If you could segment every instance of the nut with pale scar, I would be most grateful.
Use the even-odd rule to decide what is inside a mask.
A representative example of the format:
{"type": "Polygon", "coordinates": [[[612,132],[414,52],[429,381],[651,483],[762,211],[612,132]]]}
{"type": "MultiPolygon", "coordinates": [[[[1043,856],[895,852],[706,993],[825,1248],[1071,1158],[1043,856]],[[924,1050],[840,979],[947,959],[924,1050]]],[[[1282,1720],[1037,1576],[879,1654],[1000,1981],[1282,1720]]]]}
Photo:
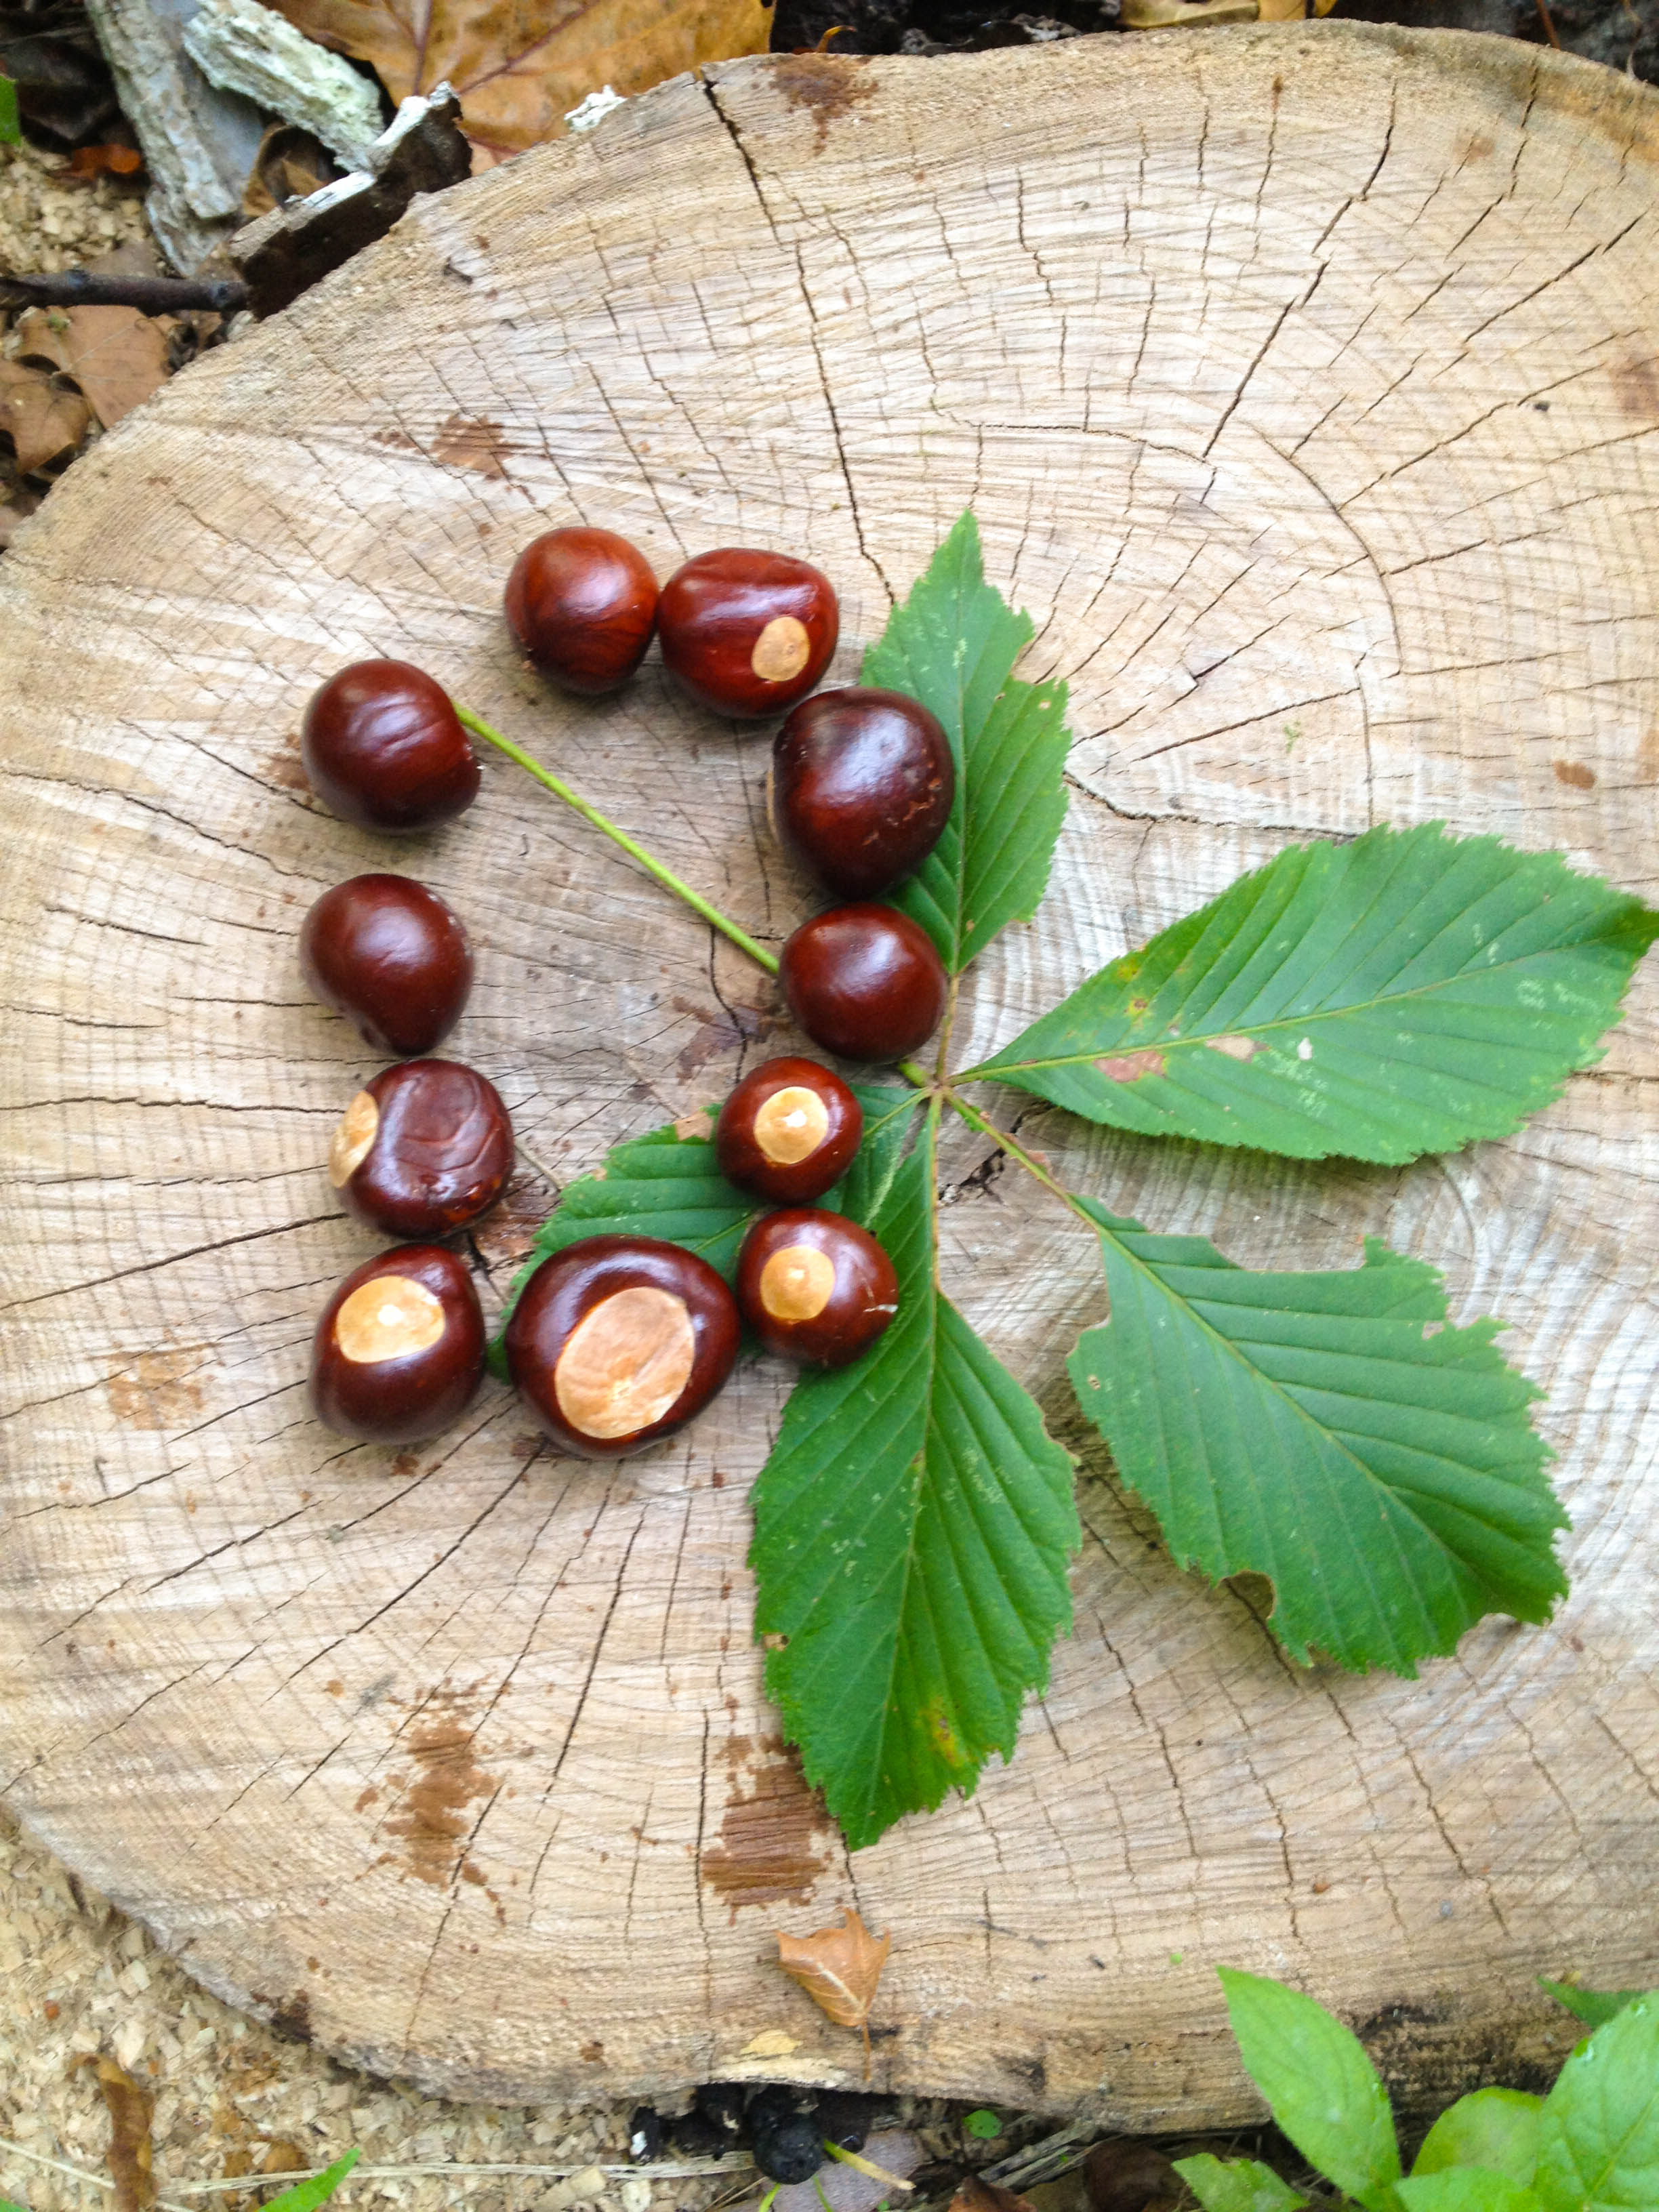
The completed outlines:
{"type": "Polygon", "coordinates": [[[838,605],[833,588],[820,570],[793,557],[753,550],[726,548],[700,554],[684,564],[663,587],[656,615],[664,663],[676,681],[698,704],[744,719],[782,712],[806,695],[818,681],[834,653],[838,636],[838,605]]]}
{"type": "Polygon", "coordinates": [[[459,1062],[423,1058],[386,1069],[352,1099],[335,1132],[329,1159],[329,1179],[354,1217],[384,1234],[410,1240],[440,1237],[477,1221],[497,1202],[510,1177],[514,1157],[513,1127],[501,1096],[485,1078],[459,1062]]]}
{"type": "Polygon", "coordinates": [[[801,1205],[823,1195],[847,1170],[857,1152],[864,1126],[861,1108],[849,1087],[830,1069],[805,1056],[782,1056],[764,1062],[738,1083],[721,1109],[715,1132],[716,1159],[721,1172],[738,1188],[775,1204],[801,1205]]]}
{"type": "Polygon", "coordinates": [[[830,1368],[843,1366],[866,1352],[889,1327],[898,1307],[898,1283],[890,1259],[873,1236],[844,1217],[816,1208],[793,1208],[770,1214],[757,1223],[745,1239],[738,1261],[738,1297],[744,1318],[767,1349],[793,1360],[830,1368]]]}
{"type": "Polygon", "coordinates": [[[319,1322],[313,1343],[311,1382],[313,1403],[319,1418],[339,1434],[375,1443],[404,1444],[436,1435],[459,1417],[474,1395],[483,1375],[485,1341],[482,1310],[467,1267],[453,1253],[431,1244],[409,1244],[386,1254],[355,1270],[338,1287],[319,1322]]]}
{"type": "Polygon", "coordinates": [[[720,1275],[693,1253],[656,1239],[609,1235],[580,1241],[545,1261],[527,1282],[505,1331],[505,1351],[512,1381],[550,1437],[562,1449],[588,1457],[617,1456],[643,1449],[675,1432],[698,1413],[726,1382],[735,1358],[741,1334],[737,1306],[720,1275]]]}

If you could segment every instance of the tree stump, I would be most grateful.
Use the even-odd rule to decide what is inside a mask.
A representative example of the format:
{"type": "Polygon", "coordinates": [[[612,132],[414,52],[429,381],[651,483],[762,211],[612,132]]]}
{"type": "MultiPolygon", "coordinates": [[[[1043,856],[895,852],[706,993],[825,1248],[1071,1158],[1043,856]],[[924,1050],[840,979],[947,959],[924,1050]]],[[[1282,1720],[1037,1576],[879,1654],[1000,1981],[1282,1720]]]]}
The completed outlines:
{"type": "Polygon", "coordinates": [[[617,527],[666,571],[693,549],[746,542],[809,555],[844,593],[840,681],[963,505],[978,510],[990,574],[1040,625],[1027,669],[1073,684],[1073,805],[1048,902],[975,971],[960,1049],[977,1058],[1080,979],[1296,838],[1438,817],[1569,856],[1651,896],[1659,725],[1657,101],[1597,67],[1493,40],[1328,24],[1077,42],[943,62],[796,58],[729,64],[437,198],[281,317],[199,363],[79,464],[0,570],[12,1152],[23,1194],[6,1251],[10,1467],[0,1502],[0,1786],[29,1825],[225,1994],[372,2069],[492,2100],[673,2088],[707,2076],[857,2080],[861,2054],[771,1964],[774,1928],[805,1932],[852,1905],[894,1945],[875,2019],[875,2080],[1158,2127],[1218,2125],[1256,2110],[1224,2028],[1218,1961],[1289,1977],[1353,2021],[1409,2100],[1553,2073],[1573,2038],[1531,1977],[1659,1980],[1655,1434],[1655,981],[1643,975],[1605,1060],[1521,1136],[1401,1171],[1157,1146],[1010,1103],[1077,1186],[1258,1267],[1354,1265],[1367,1231],[1447,1267],[1456,1317],[1505,1316],[1508,1353],[1547,1388],[1575,1592],[1547,1630],[1489,1621],[1415,1682],[1292,1669],[1261,1625],[1261,1592],[1182,1577],[1066,1407],[1062,1357],[1105,1302],[1092,1242],[963,1132],[945,1154],[948,1283],[1083,1458],[1076,1626],[1008,1767],[850,1859],[780,1741],[752,1643],[746,1492],[776,1428],[784,1378],[756,1362],[684,1438],[617,1468],[557,1460],[495,1384],[458,1431],[421,1451],[346,1446],[307,1413],[307,1342],[327,1288],[369,1250],[321,1173],[329,1130],[375,1060],[300,984],[297,921],[327,884],[389,864],[429,880],[472,926],[481,974],[453,1049],[501,1085],[534,1162],[479,1242],[499,1292],[554,1192],[619,1139],[706,1103],[790,1033],[770,983],[586,827],[499,763],[462,823],[400,847],[349,830],[310,800],[295,750],[302,702],[325,674],[371,653],[410,657],[554,764],[725,908],[775,943],[809,908],[763,826],[767,738],[703,716],[646,674],[599,705],[558,696],[518,665],[499,611],[514,552],[555,521],[617,527]]]}

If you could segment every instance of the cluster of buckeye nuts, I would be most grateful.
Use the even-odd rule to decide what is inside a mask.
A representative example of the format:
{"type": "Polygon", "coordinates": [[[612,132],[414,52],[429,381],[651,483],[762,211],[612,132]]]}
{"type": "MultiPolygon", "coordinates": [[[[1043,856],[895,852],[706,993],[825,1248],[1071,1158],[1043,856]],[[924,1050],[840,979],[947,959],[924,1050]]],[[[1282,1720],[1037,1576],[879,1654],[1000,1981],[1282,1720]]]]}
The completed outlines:
{"type": "MultiPolygon", "coordinates": [[[[660,589],[638,550],[609,531],[568,527],[538,537],[519,557],[506,588],[506,618],[529,659],[566,690],[596,696],[629,680],[655,633],[669,673],[697,703],[744,719],[791,709],[775,741],[771,809],[781,842],[841,903],[805,922],[784,945],[779,971],[793,1018],[814,1042],[852,1061],[896,1060],[923,1043],[944,1011],[946,976],[930,938],[906,915],[873,901],[927,856],[950,818],[956,781],[949,742],[934,716],[903,694],[863,687],[812,693],[838,641],[837,599],[826,577],[804,561],[732,548],[692,557],[660,589]]],[[[438,1239],[477,1222],[502,1195],[515,1157],[511,1121],[493,1084],[460,1061],[428,1056],[461,1016],[473,974],[463,924],[437,895],[406,876],[373,872],[337,885],[315,902],[301,926],[301,963],[309,988],[374,1047],[400,1058],[351,1099],[330,1146],[330,1181],[356,1219],[403,1243],[348,1275],[320,1317],[313,1349],[312,1396],[320,1419],[345,1436],[400,1444],[435,1434],[461,1414],[482,1381],[487,1331],[471,1273],[438,1239]]],[[[570,1244],[534,1270],[511,1314],[503,1344],[513,1384],[560,1449],[594,1457],[622,1455],[663,1439],[697,1413],[730,1375],[744,1320],[766,1348],[803,1363],[839,1367],[864,1352],[890,1323],[899,1297],[894,1267],[877,1240],[849,1219],[814,1205],[847,1170],[862,1139],[862,1110],[846,1082],[818,1061],[791,1055],[757,1066],[726,1098],[714,1132],[719,1169],[738,1189],[770,1205],[741,1246],[734,1293],[696,1254],[653,1237],[607,1234],[570,1244]]],[[[362,828],[410,834],[454,818],[478,793],[479,766],[450,698],[433,678],[407,663],[381,659],[348,666],[313,695],[303,721],[303,759],[313,790],[337,815],[362,828]]]]}

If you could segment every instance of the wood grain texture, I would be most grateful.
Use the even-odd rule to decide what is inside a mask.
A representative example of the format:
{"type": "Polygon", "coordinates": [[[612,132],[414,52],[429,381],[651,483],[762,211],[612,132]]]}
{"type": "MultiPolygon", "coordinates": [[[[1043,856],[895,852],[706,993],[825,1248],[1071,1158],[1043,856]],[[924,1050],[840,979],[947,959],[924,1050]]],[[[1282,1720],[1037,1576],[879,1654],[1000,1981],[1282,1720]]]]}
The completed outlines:
{"type": "MultiPolygon", "coordinates": [[[[1119,1209],[1278,1267],[1354,1264],[1366,1231],[1446,1265],[1456,1316],[1505,1315],[1510,1352],[1547,1387],[1576,1589],[1549,1630],[1487,1623],[1415,1683],[1293,1671],[1238,1592],[1179,1576],[1066,1408],[1062,1358],[1104,1302],[1091,1241],[963,1133],[947,1148],[946,1279],[1085,1460],[1076,1624],[1011,1766],[850,1861],[779,1746],[751,1642],[747,1494],[783,1402],[780,1370],[753,1363],[686,1437],[617,1470],[556,1460],[494,1385],[457,1432],[419,1452],[346,1446],[306,1411],[309,1328],[330,1285],[368,1250],[321,1173],[328,1130],[374,1061],[299,983],[296,922],[329,883],[388,862],[432,882],[474,929],[479,985],[452,1048],[501,1085],[535,1159],[563,1179],[794,1041],[766,978],[504,766],[463,823],[395,850],[324,815],[298,771],[298,714],[320,678],[365,653],[408,656],[526,741],[769,942],[808,909],[762,824],[766,742],[677,702],[656,670],[599,706],[561,700],[516,665],[498,611],[514,554],[556,520],[620,528],[659,565],[733,541],[804,552],[843,591],[842,677],[965,502],[981,514],[989,572],[1039,623],[1028,667],[1073,685],[1073,799],[1048,902],[975,972],[958,1049],[977,1058],[1082,977],[1297,836],[1441,817],[1568,854],[1652,897],[1659,737],[1659,101],[1598,68],[1496,40],[1324,25],[1094,40],[953,61],[738,63],[443,196],[247,342],[206,358],[78,465],[0,570],[0,766],[7,819],[5,1131],[20,1199],[3,1252],[9,1457],[0,1502],[0,1789],[30,1825],[219,1990],[374,2069],[501,2100],[747,2075],[855,2079],[860,2051],[769,1964],[774,1926],[803,1933],[851,1904],[894,1944],[876,2020],[878,2079],[1153,2126],[1216,2124],[1254,2109],[1224,2027],[1217,1961],[1291,1977],[1359,2024],[1408,2098],[1553,2069],[1568,2047],[1529,1978],[1574,1969],[1613,1987],[1659,1979],[1650,1871],[1658,1858],[1656,986],[1643,975],[1605,1061],[1521,1137],[1404,1170],[1284,1164],[1112,1135],[1010,1097],[1025,1136],[1119,1209]]],[[[498,1291],[551,1193],[530,1174],[479,1241],[498,1291]]]]}

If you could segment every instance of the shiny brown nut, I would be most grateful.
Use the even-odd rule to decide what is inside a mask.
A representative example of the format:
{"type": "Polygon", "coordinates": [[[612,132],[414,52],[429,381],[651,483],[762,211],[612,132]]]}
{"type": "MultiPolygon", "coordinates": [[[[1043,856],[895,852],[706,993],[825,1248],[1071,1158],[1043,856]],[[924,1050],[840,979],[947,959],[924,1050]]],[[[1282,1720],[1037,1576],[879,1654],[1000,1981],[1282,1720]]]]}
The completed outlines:
{"type": "Polygon", "coordinates": [[[335,1133],[329,1159],[329,1179],[352,1215],[384,1234],[410,1240],[441,1237],[474,1222],[496,1204],[511,1175],[515,1153],[511,1121],[496,1090],[483,1076],[457,1061],[422,1058],[383,1071],[352,1099],[335,1133]]]}
{"type": "Polygon", "coordinates": [[[466,933],[453,911],[434,893],[410,878],[382,872],[356,877],[326,892],[307,911],[301,932],[301,967],[309,988],[322,1002],[349,1020],[368,1044],[403,1058],[428,1053],[453,1029],[465,1007],[474,971],[466,933]]]}
{"type": "Polygon", "coordinates": [[[432,1244],[409,1244],[387,1252],[357,1268],[337,1288],[315,1332],[311,1376],[312,1402],[319,1419],[339,1434],[372,1442],[402,1444],[438,1434],[465,1411],[484,1371],[485,1329],[479,1302],[466,1266],[453,1252],[432,1244]]]}
{"type": "Polygon", "coordinates": [[[743,1316],[768,1350],[798,1361],[835,1369],[859,1358],[887,1329],[898,1309],[898,1284],[893,1265],[880,1243],[864,1229],[839,1215],[812,1207],[769,1213],[751,1228],[740,1251],[737,1279],[738,1297],[743,1316]]]}
{"type": "Polygon", "coordinates": [[[853,686],[816,694],[794,708],[775,739],[772,787],[775,819],[781,840],[804,867],[829,890],[848,900],[873,898],[916,868],[934,848],[950,819],[956,787],[954,763],[945,731],[926,707],[897,691],[853,686]]]}
{"type": "Polygon", "coordinates": [[[828,1191],[849,1166],[861,1140],[863,1116],[857,1099],[842,1079],[817,1062],[802,1057],[783,1056],[762,1063],[738,1084],[722,1106],[715,1130],[716,1160],[721,1173],[738,1188],[775,1204],[800,1206],[828,1191]]]}
{"type": "Polygon", "coordinates": [[[692,557],[664,586],[658,605],[658,630],[665,664],[679,684],[698,702],[720,713],[747,719],[784,711],[812,690],[832,657],[838,637],[838,608],[834,590],[819,569],[790,556],[744,549],[720,549],[692,557]]]}
{"type": "Polygon", "coordinates": [[[934,1030],[943,1012],[948,988],[944,966],[927,933],[907,915],[884,905],[860,902],[831,908],[801,925],[786,943],[780,958],[780,975],[793,1018],[816,1043],[847,1059],[868,1061],[900,1059],[915,1051],[934,1030]]]}
{"type": "Polygon", "coordinates": [[[525,548],[514,565],[504,595],[507,617],[516,640],[537,666],[568,690],[593,696],[616,689],[635,673],[648,646],[656,620],[659,587],[645,556],[625,538],[601,528],[568,527],[544,534],[525,548]]]}
{"type": "Polygon", "coordinates": [[[592,1458],[637,1451],[674,1432],[700,1412],[728,1378],[739,1345],[740,1322],[732,1292],[712,1267],[680,1247],[642,1237],[603,1236],[578,1242],[545,1261],[528,1281],[507,1325],[505,1347],[511,1379],[546,1432],[561,1449],[592,1458]]]}
{"type": "Polygon", "coordinates": [[[409,663],[373,659],[344,668],[313,694],[302,726],[302,758],[312,787],[337,816],[360,827],[398,833],[414,833],[451,819],[471,805],[480,787],[479,767],[448,696],[434,679],[409,663]]]}

